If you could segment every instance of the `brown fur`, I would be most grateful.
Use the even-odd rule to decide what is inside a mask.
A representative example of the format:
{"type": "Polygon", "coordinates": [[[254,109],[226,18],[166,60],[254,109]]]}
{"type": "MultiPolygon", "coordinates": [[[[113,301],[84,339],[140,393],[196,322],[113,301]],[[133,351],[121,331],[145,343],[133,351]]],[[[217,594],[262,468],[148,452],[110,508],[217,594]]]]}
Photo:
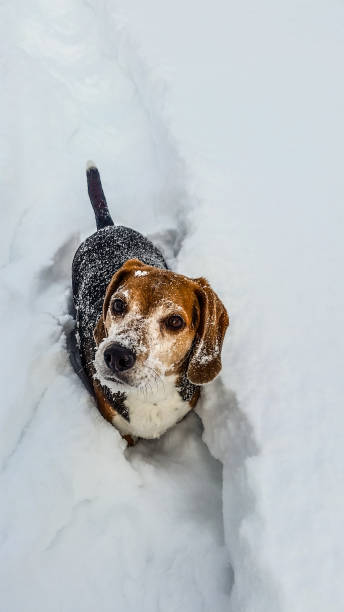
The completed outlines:
{"type": "Polygon", "coordinates": [[[187,372],[187,376],[190,381],[195,384],[203,384],[212,381],[220,371],[222,366],[221,361],[221,354],[223,341],[229,322],[228,314],[224,306],[216,294],[211,288],[206,279],[202,278],[197,278],[193,282],[200,286],[195,291],[198,297],[200,308],[200,323],[197,331],[196,340],[190,360],[187,372]]]}
{"type": "Polygon", "coordinates": [[[163,356],[169,374],[179,373],[182,369],[187,355],[189,359],[187,374],[190,381],[195,384],[203,384],[212,380],[219,372],[221,368],[221,352],[224,335],[229,323],[228,315],[221,301],[204,278],[191,279],[168,270],[164,270],[148,266],[135,259],[127,261],[114,275],[109,284],[105,296],[102,314],[93,333],[97,344],[107,335],[107,331],[111,325],[113,316],[109,308],[112,296],[123,288],[130,291],[131,300],[139,302],[141,314],[148,317],[155,308],[164,305],[168,308],[169,302],[179,305],[177,313],[184,317],[186,325],[184,329],[176,333],[162,328],[161,334],[174,334],[173,348],[168,355],[163,356]],[[135,277],[134,273],[138,270],[147,271],[147,276],[135,277]]]}
{"type": "Polygon", "coordinates": [[[102,415],[108,422],[112,423],[113,418],[117,413],[105,397],[100,386],[94,380],[93,385],[94,389],[98,408],[102,415]]]}

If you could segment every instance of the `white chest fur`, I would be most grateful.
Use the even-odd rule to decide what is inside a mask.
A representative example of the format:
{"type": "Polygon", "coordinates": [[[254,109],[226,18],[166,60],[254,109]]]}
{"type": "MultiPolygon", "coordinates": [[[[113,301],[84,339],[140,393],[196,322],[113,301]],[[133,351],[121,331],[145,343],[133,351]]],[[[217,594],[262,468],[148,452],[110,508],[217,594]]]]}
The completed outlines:
{"type": "Polygon", "coordinates": [[[150,439],[154,438],[158,438],[187,414],[191,408],[189,402],[183,401],[175,385],[175,380],[170,380],[160,394],[149,397],[145,395],[139,395],[129,392],[125,403],[129,411],[130,422],[126,421],[122,416],[116,415],[113,419],[113,425],[123,434],[150,439]]]}

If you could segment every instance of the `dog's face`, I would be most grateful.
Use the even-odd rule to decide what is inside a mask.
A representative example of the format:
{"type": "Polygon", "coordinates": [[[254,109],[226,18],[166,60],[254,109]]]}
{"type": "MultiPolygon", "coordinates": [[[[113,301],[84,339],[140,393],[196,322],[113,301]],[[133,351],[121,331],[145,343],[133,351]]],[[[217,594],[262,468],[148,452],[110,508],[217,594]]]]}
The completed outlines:
{"type": "Polygon", "coordinates": [[[108,286],[103,305],[103,312],[94,331],[94,336],[97,346],[95,358],[96,377],[113,391],[155,392],[159,386],[163,387],[167,377],[179,374],[186,369],[188,379],[195,384],[203,384],[212,380],[221,369],[221,352],[223,339],[228,325],[228,315],[223,305],[205,279],[191,279],[175,273],[145,265],[138,260],[133,259],[126,262],[113,277],[108,286]]]}

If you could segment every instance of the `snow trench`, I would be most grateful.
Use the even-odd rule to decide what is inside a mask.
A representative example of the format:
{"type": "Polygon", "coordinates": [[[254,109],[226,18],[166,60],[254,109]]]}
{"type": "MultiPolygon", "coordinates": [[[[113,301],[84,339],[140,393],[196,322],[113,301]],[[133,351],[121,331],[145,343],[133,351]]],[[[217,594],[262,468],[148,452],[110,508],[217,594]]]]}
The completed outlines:
{"type": "Polygon", "coordinates": [[[141,61],[139,53],[107,4],[96,6],[82,2],[63,2],[54,7],[33,0],[27,3],[6,2],[1,5],[3,30],[1,75],[7,86],[1,104],[6,151],[2,161],[2,201],[6,203],[2,227],[1,271],[1,335],[3,342],[0,472],[2,500],[0,523],[0,584],[3,606],[8,612],[20,610],[165,610],[229,610],[232,586],[239,578],[240,523],[255,503],[245,476],[245,461],[257,451],[251,432],[224,378],[206,389],[198,412],[205,428],[202,442],[202,426],[197,414],[192,414],[158,441],[141,441],[134,449],[127,449],[119,434],[103,420],[70,365],[65,343],[72,324],[69,309],[71,259],[80,239],[95,229],[87,196],[83,169],[86,158],[96,159],[114,219],[149,235],[163,250],[172,268],[183,244],[191,240],[198,205],[188,193],[187,172],[165,121],[163,88],[141,61]],[[232,517],[223,523],[223,513],[232,517]]]}

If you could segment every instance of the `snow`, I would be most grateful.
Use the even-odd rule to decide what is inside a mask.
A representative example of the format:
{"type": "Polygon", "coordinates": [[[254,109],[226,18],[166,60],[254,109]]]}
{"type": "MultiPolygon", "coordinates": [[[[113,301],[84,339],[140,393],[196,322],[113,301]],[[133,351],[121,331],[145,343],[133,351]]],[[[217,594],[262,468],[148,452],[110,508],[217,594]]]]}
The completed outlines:
{"type": "Polygon", "coordinates": [[[147,271],[137,270],[134,274],[134,276],[138,277],[143,276],[149,275],[147,271]]]}
{"type": "Polygon", "coordinates": [[[160,3],[155,0],[99,3],[6,0],[1,5],[1,178],[2,226],[0,249],[1,337],[2,341],[0,435],[1,504],[0,521],[0,587],[5,611],[76,610],[230,610],[234,612],[335,612],[342,609],[343,527],[343,300],[342,273],[343,249],[343,95],[342,72],[344,12],[341,3],[299,0],[281,4],[269,1],[160,3]],[[152,235],[175,270],[193,277],[206,276],[231,313],[231,331],[224,344],[222,377],[206,387],[198,412],[204,424],[203,442],[199,418],[193,413],[159,440],[143,442],[128,450],[116,430],[102,419],[68,362],[65,334],[73,322],[68,315],[71,258],[80,240],[95,230],[87,195],[84,165],[89,156],[97,162],[114,221],[152,235]]]}

